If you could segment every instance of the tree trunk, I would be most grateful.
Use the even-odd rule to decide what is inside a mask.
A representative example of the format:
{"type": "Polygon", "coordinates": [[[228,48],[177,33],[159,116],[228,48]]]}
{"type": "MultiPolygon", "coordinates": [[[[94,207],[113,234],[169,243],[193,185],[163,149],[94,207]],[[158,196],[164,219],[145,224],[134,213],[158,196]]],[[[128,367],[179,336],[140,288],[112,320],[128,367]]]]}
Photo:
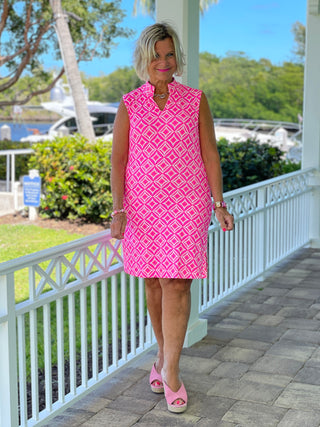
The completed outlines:
{"type": "Polygon", "coordinates": [[[66,17],[62,9],[61,0],[50,0],[50,4],[52,9],[55,20],[55,28],[57,35],[68,82],[74,103],[78,131],[90,141],[94,141],[95,137],[92,122],[90,117],[84,92],[75,52],[66,17]]]}

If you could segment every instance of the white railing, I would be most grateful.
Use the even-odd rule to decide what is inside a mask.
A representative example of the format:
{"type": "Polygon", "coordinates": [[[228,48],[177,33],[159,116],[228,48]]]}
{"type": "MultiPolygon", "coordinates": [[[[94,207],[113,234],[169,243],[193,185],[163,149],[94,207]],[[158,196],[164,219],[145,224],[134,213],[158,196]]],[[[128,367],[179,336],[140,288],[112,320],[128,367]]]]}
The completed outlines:
{"type": "Polygon", "coordinates": [[[216,126],[224,126],[242,128],[246,129],[250,129],[254,131],[263,130],[268,132],[273,135],[278,129],[283,128],[287,129],[289,132],[296,133],[302,131],[302,124],[298,123],[282,121],[261,120],[257,119],[233,118],[215,118],[215,122],[216,126]]]}
{"type": "Polygon", "coordinates": [[[8,150],[0,150],[0,157],[6,157],[5,166],[6,175],[4,181],[0,183],[0,212],[7,213],[10,211],[16,211],[23,208],[23,203],[21,203],[21,196],[22,195],[18,196],[20,183],[15,181],[16,169],[16,156],[30,154],[34,153],[34,149],[12,149],[8,150]]]}
{"type": "Polygon", "coordinates": [[[149,324],[145,306],[143,280],[125,276],[123,268],[119,241],[113,242],[109,230],[92,236],[4,263],[0,267],[0,341],[1,345],[0,360],[1,373],[0,388],[1,426],[26,426],[39,425],[95,385],[112,374],[130,360],[150,347],[153,343],[152,329],[149,324]],[[29,279],[29,299],[15,305],[15,290],[16,282],[29,279]]]}
{"type": "Polygon", "coordinates": [[[252,130],[254,132],[260,132],[265,133],[271,135],[275,135],[277,131],[281,128],[286,129],[290,136],[290,140],[296,143],[301,147],[302,140],[302,136],[303,128],[302,123],[298,123],[282,121],[260,120],[256,119],[222,118],[215,118],[215,126],[239,128],[252,130]]]}
{"type": "Polygon", "coordinates": [[[209,263],[208,278],[201,281],[200,307],[198,311],[203,312],[224,297],[243,285],[256,278],[262,278],[269,269],[295,251],[309,243],[310,200],[313,187],[307,185],[312,174],[312,170],[296,172],[226,193],[226,200],[230,211],[235,215],[235,231],[224,234],[214,217],[209,229],[208,244],[208,257],[209,263]]]}
{"type": "MultiPolygon", "coordinates": [[[[13,427],[42,425],[69,405],[115,373],[131,360],[150,348],[155,342],[145,305],[143,280],[127,276],[123,271],[120,241],[112,241],[108,231],[14,260],[0,264],[0,425],[13,427]],[[16,305],[15,296],[19,282],[26,280],[29,285],[29,299],[16,305]]],[[[312,171],[297,172],[227,193],[226,199],[235,217],[235,231],[223,234],[214,218],[210,227],[208,244],[209,262],[208,279],[199,281],[199,312],[203,312],[227,295],[253,279],[263,275],[270,267],[309,242],[309,223],[308,208],[312,190],[307,183],[312,171]]]]}
{"type": "Polygon", "coordinates": [[[0,156],[5,156],[6,158],[6,172],[5,187],[5,191],[13,193],[14,192],[15,174],[15,159],[17,155],[23,155],[35,153],[33,149],[11,149],[9,150],[0,150],[0,156]]]}

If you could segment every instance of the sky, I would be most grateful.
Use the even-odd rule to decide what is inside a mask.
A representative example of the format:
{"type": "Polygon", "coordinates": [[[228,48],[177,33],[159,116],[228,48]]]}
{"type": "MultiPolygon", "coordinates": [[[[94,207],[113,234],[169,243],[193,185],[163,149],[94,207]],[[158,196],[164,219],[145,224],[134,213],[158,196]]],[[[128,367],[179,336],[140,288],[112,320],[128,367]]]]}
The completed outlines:
{"type": "MultiPolygon", "coordinates": [[[[292,51],[294,44],[294,38],[291,30],[293,25],[297,20],[306,25],[306,16],[307,0],[219,0],[219,4],[213,4],[200,18],[200,52],[206,51],[221,57],[225,56],[227,52],[238,51],[244,52],[249,58],[257,60],[261,58],[267,58],[275,65],[280,65],[285,61],[290,61],[293,57],[292,51]]],[[[137,31],[132,39],[119,38],[117,41],[118,45],[111,50],[111,56],[106,59],[96,59],[90,62],[80,63],[80,69],[88,76],[97,76],[115,71],[118,67],[131,66],[134,47],[135,42],[143,28],[154,23],[151,17],[141,14],[134,17],[132,13],[134,0],[121,0],[121,8],[126,12],[126,17],[121,25],[137,31]]]]}

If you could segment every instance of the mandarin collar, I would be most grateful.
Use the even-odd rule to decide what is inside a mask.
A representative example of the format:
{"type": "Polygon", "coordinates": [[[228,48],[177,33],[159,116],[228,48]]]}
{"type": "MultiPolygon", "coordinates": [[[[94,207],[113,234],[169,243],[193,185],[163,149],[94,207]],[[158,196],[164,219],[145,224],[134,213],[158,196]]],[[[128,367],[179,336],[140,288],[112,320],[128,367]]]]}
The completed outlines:
{"type": "MultiPolygon", "coordinates": [[[[144,86],[145,91],[148,95],[152,96],[154,95],[155,87],[148,81],[147,81],[144,86]]],[[[169,93],[172,93],[175,89],[178,84],[178,83],[173,77],[173,79],[169,84],[168,82],[168,87],[169,93]]]]}

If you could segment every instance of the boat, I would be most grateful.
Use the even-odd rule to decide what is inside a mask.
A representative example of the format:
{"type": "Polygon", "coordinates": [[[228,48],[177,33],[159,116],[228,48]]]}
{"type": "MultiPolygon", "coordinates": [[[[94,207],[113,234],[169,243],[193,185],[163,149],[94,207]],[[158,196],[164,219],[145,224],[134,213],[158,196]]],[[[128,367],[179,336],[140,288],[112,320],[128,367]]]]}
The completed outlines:
{"type": "MultiPolygon", "coordinates": [[[[50,101],[41,103],[41,108],[58,114],[62,116],[59,120],[54,123],[49,129],[47,133],[42,134],[35,129],[30,129],[32,134],[20,139],[21,142],[26,142],[35,143],[53,139],[58,136],[63,136],[69,134],[73,134],[78,132],[76,117],[73,99],[68,88],[68,86],[59,81],[55,87],[50,91],[50,101]]],[[[103,103],[96,101],[89,101],[87,98],[87,105],[96,137],[102,138],[108,140],[112,139],[113,126],[119,103],[103,103]]]]}

